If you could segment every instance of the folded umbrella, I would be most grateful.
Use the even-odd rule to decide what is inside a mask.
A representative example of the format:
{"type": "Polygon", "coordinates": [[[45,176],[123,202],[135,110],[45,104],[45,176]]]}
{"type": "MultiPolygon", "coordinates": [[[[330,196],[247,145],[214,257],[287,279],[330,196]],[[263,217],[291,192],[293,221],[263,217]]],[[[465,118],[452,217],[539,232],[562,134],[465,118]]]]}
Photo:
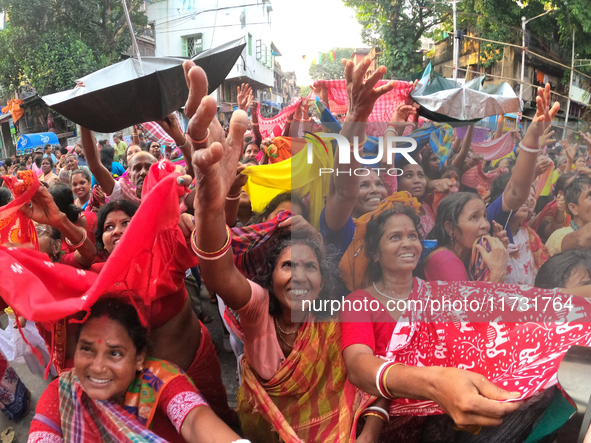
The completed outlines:
{"type": "MultiPolygon", "coordinates": [[[[143,57],[141,62],[133,57],[107,67],[77,80],[78,86],[74,89],[53,94],[43,97],[46,104],[65,117],[82,126],[95,131],[107,133],[144,122],[162,120],[170,113],[182,107],[187,100],[188,92],[182,66],[184,58],[154,57],[143,57]]],[[[245,46],[242,38],[200,53],[192,60],[207,73],[209,94],[219,87],[233,67],[245,46]]]]}
{"type": "Polygon", "coordinates": [[[431,65],[429,64],[417,86],[411,94],[412,98],[421,105],[419,115],[434,121],[450,123],[475,122],[485,117],[522,111],[522,102],[507,82],[503,82],[499,84],[488,84],[484,87],[485,76],[479,76],[461,86],[455,81],[439,77],[431,78],[431,65]]]}

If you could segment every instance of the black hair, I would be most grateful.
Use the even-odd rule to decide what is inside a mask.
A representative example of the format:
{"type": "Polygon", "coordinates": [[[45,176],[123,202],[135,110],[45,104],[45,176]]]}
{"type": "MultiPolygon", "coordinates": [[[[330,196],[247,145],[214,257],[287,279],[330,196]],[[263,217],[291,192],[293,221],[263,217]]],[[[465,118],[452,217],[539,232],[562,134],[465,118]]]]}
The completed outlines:
{"type": "Polygon", "coordinates": [[[113,164],[114,159],[115,151],[113,147],[109,146],[104,146],[100,151],[100,160],[103,166],[110,172],[111,172],[112,162],[113,164]]]}
{"type": "MultiPolygon", "coordinates": [[[[90,309],[90,314],[85,323],[92,319],[105,317],[118,323],[126,330],[136,349],[137,354],[147,350],[148,344],[148,329],[142,325],[136,309],[133,305],[126,303],[119,297],[115,298],[114,294],[107,294],[97,301],[90,309]]],[[[84,327],[84,323],[79,330],[81,332],[84,327]]]]}
{"type": "Polygon", "coordinates": [[[41,153],[36,153],[34,157],[33,156],[33,160],[36,166],[40,169],[41,165],[43,158],[43,154],[41,153]]]}
{"type": "Polygon", "coordinates": [[[440,203],[437,209],[437,213],[434,226],[426,238],[437,240],[437,248],[442,247],[448,247],[452,245],[452,237],[445,228],[445,224],[448,222],[456,229],[461,230],[459,227],[459,219],[467,203],[474,199],[481,200],[478,194],[467,192],[458,192],[446,196],[440,203]]]}
{"type": "Polygon", "coordinates": [[[256,158],[250,157],[246,157],[248,158],[242,158],[240,161],[241,164],[246,164],[259,165],[258,160],[257,162],[256,158]]]}
{"type": "MultiPolygon", "coordinates": [[[[329,300],[332,298],[336,275],[335,268],[336,261],[331,259],[327,254],[321,242],[310,232],[306,230],[300,230],[296,231],[283,231],[268,241],[273,241],[273,245],[265,256],[253,280],[269,292],[269,314],[274,317],[279,317],[282,313],[282,308],[274,293],[273,282],[273,274],[278,262],[279,258],[285,249],[294,245],[299,244],[307,246],[312,249],[319,263],[319,268],[322,279],[322,287],[317,299],[322,302],[321,306],[324,306],[324,300],[329,300]]],[[[324,309],[313,310],[314,316],[320,319],[326,319],[329,315],[331,311],[324,309]]]]}
{"type": "Polygon", "coordinates": [[[59,150],[62,155],[66,155],[68,152],[67,148],[63,147],[59,148],[59,150]]]}
{"type": "Polygon", "coordinates": [[[59,210],[66,215],[69,221],[73,223],[77,222],[82,209],[77,207],[74,203],[74,196],[70,186],[64,183],[56,182],[49,187],[49,191],[53,198],[59,210]]]}
{"type": "Polygon", "coordinates": [[[578,175],[574,172],[567,172],[560,175],[555,184],[554,189],[554,195],[557,196],[560,191],[565,192],[567,186],[567,182],[572,178],[577,176],[578,175]]]}
{"type": "Polygon", "coordinates": [[[490,203],[493,203],[495,201],[503,194],[512,175],[511,171],[508,173],[499,175],[493,182],[491,186],[490,193],[490,203]]]}
{"type": "Polygon", "coordinates": [[[245,146],[243,150],[243,154],[246,153],[248,146],[253,145],[255,145],[260,151],[260,147],[253,139],[253,141],[246,143],[245,142],[245,146]]]}
{"type": "MultiPolygon", "coordinates": [[[[445,166],[440,172],[440,177],[443,177],[444,174],[450,171],[453,171],[458,177],[460,180],[462,175],[459,169],[453,166],[449,165],[447,166],[445,166]]],[[[458,185],[459,187],[459,182],[458,185]]]]}
{"type": "Polygon", "coordinates": [[[44,146],[44,150],[48,149],[46,148],[51,148],[51,144],[47,144],[44,146]]]}
{"type": "Polygon", "coordinates": [[[90,183],[92,179],[91,175],[90,174],[87,169],[80,168],[73,171],[71,171],[71,177],[72,177],[77,174],[79,174],[83,175],[86,180],[90,183]]]}
{"type": "Polygon", "coordinates": [[[112,212],[118,210],[122,211],[132,219],[138,208],[136,204],[126,200],[118,200],[105,204],[107,205],[102,206],[98,213],[97,227],[95,235],[96,243],[96,248],[99,253],[105,251],[102,236],[104,232],[104,226],[107,216],[112,212]]]}
{"type": "Polygon", "coordinates": [[[588,176],[578,176],[566,187],[565,192],[565,199],[566,209],[568,213],[572,216],[572,214],[569,208],[569,204],[572,203],[578,206],[579,204],[579,198],[584,187],[591,187],[591,178],[588,176]]]}
{"type": "Polygon", "coordinates": [[[42,158],[42,162],[46,160],[50,163],[52,169],[54,167],[54,163],[51,157],[51,156],[48,155],[48,156],[42,158]]]}
{"type": "Polygon", "coordinates": [[[12,195],[11,191],[7,188],[3,187],[0,187],[0,207],[7,205],[12,199],[12,195]]]}
{"type": "Polygon", "coordinates": [[[420,229],[420,218],[416,213],[414,209],[398,202],[393,208],[381,213],[375,218],[368,222],[366,230],[365,243],[365,253],[370,263],[373,280],[375,281],[381,279],[382,271],[380,265],[374,265],[375,259],[379,252],[379,244],[385,230],[385,225],[390,218],[395,215],[406,215],[413,223],[420,241],[421,240],[420,229]]]}
{"type": "Polygon", "coordinates": [[[584,250],[569,250],[555,255],[548,259],[540,268],[536,277],[534,285],[535,287],[547,289],[564,288],[570,277],[579,271],[583,271],[587,273],[591,281],[591,252],[584,250]]]}
{"type": "Polygon", "coordinates": [[[257,218],[261,223],[264,220],[268,220],[268,218],[277,208],[279,206],[283,203],[288,202],[298,205],[302,211],[302,215],[304,219],[308,220],[309,214],[308,209],[302,200],[296,194],[289,192],[279,194],[270,201],[267,205],[263,211],[257,218]]]}
{"type": "Polygon", "coordinates": [[[3,166],[5,166],[7,168],[11,167],[13,163],[11,158],[6,158],[3,162],[3,166]]]}

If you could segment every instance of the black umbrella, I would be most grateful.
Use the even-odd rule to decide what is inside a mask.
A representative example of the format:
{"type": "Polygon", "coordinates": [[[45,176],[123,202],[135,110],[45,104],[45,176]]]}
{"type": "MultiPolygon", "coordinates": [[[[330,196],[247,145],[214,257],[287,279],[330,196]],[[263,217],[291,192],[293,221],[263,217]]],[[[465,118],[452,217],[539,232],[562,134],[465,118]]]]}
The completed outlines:
{"type": "MultiPolygon", "coordinates": [[[[161,120],[184,105],[189,95],[182,66],[185,59],[164,57],[142,57],[142,64],[134,57],[102,69],[78,80],[83,86],[43,97],[46,104],[65,117],[82,126],[98,132],[113,132],[143,122],[161,120]]],[[[201,53],[192,60],[208,74],[209,94],[219,87],[233,67],[246,45],[239,39],[201,53]]]]}

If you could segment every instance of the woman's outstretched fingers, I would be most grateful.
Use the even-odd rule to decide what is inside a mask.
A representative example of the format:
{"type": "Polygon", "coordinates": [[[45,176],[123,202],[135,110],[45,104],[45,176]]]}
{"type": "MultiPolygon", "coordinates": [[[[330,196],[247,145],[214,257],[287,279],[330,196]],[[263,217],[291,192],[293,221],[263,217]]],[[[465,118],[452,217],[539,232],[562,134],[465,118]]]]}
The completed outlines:
{"type": "Polygon", "coordinates": [[[183,65],[185,72],[185,77],[189,90],[189,94],[185,106],[185,113],[189,118],[193,117],[203,98],[207,96],[208,88],[207,76],[201,67],[197,66],[196,67],[192,61],[186,61],[183,65]]]}
{"type": "MultiPolygon", "coordinates": [[[[210,137],[207,136],[210,125],[215,118],[217,110],[217,105],[214,99],[209,96],[205,96],[193,116],[190,120],[187,129],[187,135],[192,139],[193,147],[196,150],[205,148],[208,142],[211,142],[210,137]],[[207,137],[206,141],[202,143],[195,143],[203,140],[207,137]]],[[[213,141],[217,140],[216,138],[212,137],[213,141]]]]}
{"type": "Polygon", "coordinates": [[[234,112],[230,121],[228,138],[227,141],[230,146],[234,151],[238,152],[238,159],[242,153],[244,141],[244,135],[248,127],[249,122],[248,115],[243,110],[238,110],[234,112]]]}

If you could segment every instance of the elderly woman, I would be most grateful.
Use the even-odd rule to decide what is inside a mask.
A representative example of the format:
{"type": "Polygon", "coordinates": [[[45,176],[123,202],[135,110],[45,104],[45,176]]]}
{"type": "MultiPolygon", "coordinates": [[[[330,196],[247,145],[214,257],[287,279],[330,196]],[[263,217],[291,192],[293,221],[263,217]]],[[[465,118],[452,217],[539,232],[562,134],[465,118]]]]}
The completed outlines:
{"type": "Polygon", "coordinates": [[[59,179],[58,175],[56,175],[53,171],[54,164],[52,158],[48,156],[42,159],[41,164],[42,175],[39,176],[39,180],[51,185],[59,179]]]}
{"type": "MultiPolygon", "coordinates": [[[[200,104],[198,113],[203,119],[191,119],[188,132],[194,140],[202,140],[208,133],[211,143],[208,148],[206,143],[194,145],[193,167],[198,171],[195,198],[195,228],[191,238],[193,251],[200,259],[200,267],[208,288],[218,294],[230,308],[239,314],[244,336],[243,384],[239,396],[239,409],[243,430],[247,436],[257,442],[288,441],[349,441],[353,414],[353,400],[345,383],[346,378],[340,354],[336,349],[340,342],[340,329],[336,323],[318,321],[324,314],[309,314],[309,302],[329,300],[332,289],[326,259],[320,245],[310,234],[294,231],[292,238],[284,237],[269,255],[258,283],[246,279],[236,267],[230,250],[231,234],[225,223],[224,209],[227,196],[234,182],[236,164],[242,154],[244,133],[248,125],[246,114],[239,110],[233,115],[227,141],[215,117],[216,107],[212,99],[205,97],[200,104]]],[[[390,83],[377,89],[371,88],[386,71],[382,66],[364,84],[363,77],[369,65],[367,58],[356,68],[351,61],[345,62],[345,75],[349,90],[354,91],[350,105],[357,115],[347,115],[350,122],[366,121],[376,99],[395,85],[390,83]]],[[[348,136],[363,135],[365,124],[345,124],[342,133],[348,136]]]]}
{"type": "MultiPolygon", "coordinates": [[[[532,403],[527,402],[522,409],[516,399],[524,399],[555,383],[555,368],[563,353],[574,343],[583,345],[591,341],[590,329],[582,318],[575,333],[565,342],[561,337],[561,327],[551,328],[523,321],[532,318],[532,312],[519,314],[514,323],[501,310],[483,315],[456,308],[437,308],[435,303],[444,300],[480,300],[489,296],[496,302],[505,297],[556,297],[555,291],[488,283],[453,283],[425,282],[412,276],[422,251],[416,202],[410,201],[387,210],[381,207],[363,219],[365,235],[358,231],[359,243],[352,244],[340,265],[351,290],[356,290],[346,298],[354,306],[370,306],[362,309],[343,309],[341,313],[343,354],[350,382],[367,394],[362,403],[375,442],[379,437],[379,424],[387,426],[380,441],[419,441],[426,426],[422,416],[445,413],[449,415],[448,428],[452,435],[443,441],[458,441],[459,435],[453,435],[453,422],[459,427],[484,426],[479,436],[487,441],[498,441],[501,434],[503,441],[523,441],[542,411],[531,414],[532,403]],[[363,279],[349,278],[353,270],[350,264],[361,261],[362,255],[367,264],[363,279]],[[544,355],[537,354],[529,359],[522,358],[533,344],[545,348],[544,355]],[[494,330],[503,330],[502,338],[495,334],[494,330]],[[504,428],[495,428],[505,421],[504,428]]],[[[590,308],[588,300],[572,297],[578,309],[590,308]]],[[[586,285],[583,292],[588,296],[590,287],[586,285]]]]}
{"type": "Polygon", "coordinates": [[[92,306],[91,313],[81,328],[77,341],[73,370],[63,372],[60,377],[49,385],[37,403],[36,412],[30,428],[29,443],[83,441],[106,441],[129,442],[135,441],[174,442],[231,442],[240,440],[238,436],[216,416],[182,370],[170,362],[147,357],[148,341],[148,331],[141,323],[134,306],[107,295],[92,306]]]}

